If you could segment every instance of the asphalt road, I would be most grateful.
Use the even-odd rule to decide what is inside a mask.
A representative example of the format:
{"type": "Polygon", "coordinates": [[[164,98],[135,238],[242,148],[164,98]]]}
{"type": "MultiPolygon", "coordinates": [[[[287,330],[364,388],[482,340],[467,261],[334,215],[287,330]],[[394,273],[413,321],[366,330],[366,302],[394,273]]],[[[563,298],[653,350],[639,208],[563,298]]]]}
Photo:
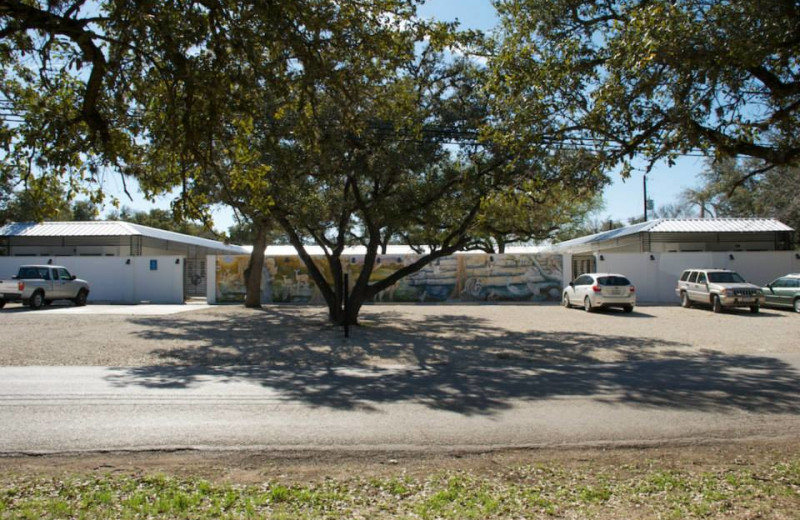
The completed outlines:
{"type": "Polygon", "coordinates": [[[98,450],[209,449],[481,449],[502,447],[643,444],[795,436],[800,429],[800,354],[765,357],[712,355],[704,358],[656,360],[624,363],[454,368],[443,366],[360,369],[280,369],[264,367],[151,367],[129,368],[83,367],[0,367],[0,454],[98,450]]]}

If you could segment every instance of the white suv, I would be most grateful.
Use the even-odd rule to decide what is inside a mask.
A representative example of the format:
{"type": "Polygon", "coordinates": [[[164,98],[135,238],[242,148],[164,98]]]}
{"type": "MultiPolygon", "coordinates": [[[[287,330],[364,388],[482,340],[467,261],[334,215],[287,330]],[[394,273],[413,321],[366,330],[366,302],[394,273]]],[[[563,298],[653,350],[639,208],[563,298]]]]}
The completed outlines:
{"type": "Polygon", "coordinates": [[[675,289],[676,293],[681,300],[681,305],[686,308],[690,307],[695,303],[710,305],[715,313],[721,312],[724,308],[743,307],[748,307],[752,313],[758,313],[760,306],[765,302],[765,297],[760,287],[746,282],[739,274],[733,271],[720,269],[690,269],[683,272],[675,289]]]}
{"type": "Polygon", "coordinates": [[[562,302],[567,309],[573,305],[581,305],[588,313],[600,307],[620,307],[626,312],[632,312],[636,303],[635,287],[624,275],[612,273],[587,273],[580,276],[563,289],[562,302]]]}

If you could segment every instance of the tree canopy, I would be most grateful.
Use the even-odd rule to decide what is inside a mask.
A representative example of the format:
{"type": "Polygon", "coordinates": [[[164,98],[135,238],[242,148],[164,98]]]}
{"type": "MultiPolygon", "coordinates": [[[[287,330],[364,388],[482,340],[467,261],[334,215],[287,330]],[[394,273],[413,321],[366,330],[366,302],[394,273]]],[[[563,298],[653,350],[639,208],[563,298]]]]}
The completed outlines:
{"type": "Polygon", "coordinates": [[[717,157],[748,156],[762,160],[765,167],[797,164],[800,158],[800,6],[794,1],[618,0],[590,1],[558,0],[495,0],[503,24],[495,58],[491,62],[493,77],[490,87],[496,95],[498,117],[507,122],[499,137],[505,137],[509,145],[533,141],[595,150],[603,167],[623,165],[625,175],[636,156],[645,158],[650,166],[660,160],[672,161],[678,154],[698,151],[717,157]]]}

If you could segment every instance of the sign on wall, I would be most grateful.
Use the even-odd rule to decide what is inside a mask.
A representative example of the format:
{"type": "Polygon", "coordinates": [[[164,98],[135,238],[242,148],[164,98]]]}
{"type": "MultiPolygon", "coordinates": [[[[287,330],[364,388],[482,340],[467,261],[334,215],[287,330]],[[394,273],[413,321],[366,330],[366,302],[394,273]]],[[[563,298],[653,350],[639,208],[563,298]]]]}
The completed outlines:
{"type": "MultiPolygon", "coordinates": [[[[471,254],[467,255],[454,255],[437,260],[415,273],[406,277],[376,296],[374,302],[459,302],[472,301],[495,302],[507,301],[528,302],[560,301],[560,292],[563,285],[562,256],[550,254],[471,254]]],[[[261,286],[261,303],[298,303],[323,304],[324,300],[299,257],[295,256],[265,257],[261,286]]],[[[218,256],[216,260],[216,300],[220,303],[244,301],[246,291],[244,273],[249,261],[249,256],[218,256]]],[[[378,259],[369,281],[373,284],[418,259],[418,255],[381,255],[378,259]]],[[[363,264],[363,256],[342,257],[352,281],[357,277],[363,264]]],[[[313,259],[327,279],[331,279],[326,260],[321,257],[313,259]]]]}

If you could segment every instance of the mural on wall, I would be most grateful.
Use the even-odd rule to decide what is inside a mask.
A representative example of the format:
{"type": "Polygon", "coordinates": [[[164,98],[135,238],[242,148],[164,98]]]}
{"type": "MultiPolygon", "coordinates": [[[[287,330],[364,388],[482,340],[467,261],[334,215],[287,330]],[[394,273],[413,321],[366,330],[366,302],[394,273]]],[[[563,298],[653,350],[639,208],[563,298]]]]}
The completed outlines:
{"type": "MultiPolygon", "coordinates": [[[[559,301],[563,280],[561,255],[545,254],[471,254],[467,255],[454,255],[437,260],[378,294],[374,302],[442,302],[475,301],[495,302],[508,301],[528,302],[559,301]]],[[[267,257],[262,275],[262,303],[302,303],[321,304],[325,301],[298,256],[267,257]]],[[[218,302],[243,302],[245,293],[244,272],[248,263],[247,256],[217,256],[216,296],[218,302]]],[[[380,280],[406,265],[413,263],[419,257],[414,255],[391,256],[384,255],[379,257],[370,279],[371,284],[380,280]]],[[[357,277],[363,264],[363,256],[343,258],[352,281],[357,277]]],[[[331,278],[326,262],[322,258],[314,259],[327,279],[331,278]]]]}

